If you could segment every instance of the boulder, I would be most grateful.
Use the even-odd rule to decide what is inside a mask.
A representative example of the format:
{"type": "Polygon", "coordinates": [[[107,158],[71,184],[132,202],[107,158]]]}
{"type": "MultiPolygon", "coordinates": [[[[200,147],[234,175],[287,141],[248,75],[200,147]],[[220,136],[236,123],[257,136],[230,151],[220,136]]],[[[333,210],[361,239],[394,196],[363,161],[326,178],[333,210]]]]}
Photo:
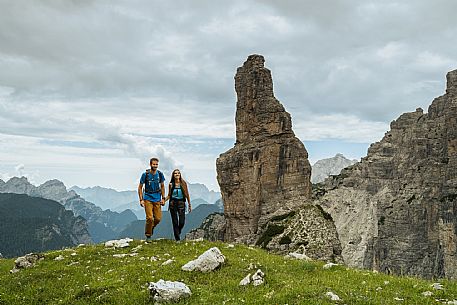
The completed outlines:
{"type": "Polygon", "coordinates": [[[148,288],[151,296],[155,301],[159,303],[172,302],[176,302],[183,298],[190,297],[192,293],[189,287],[185,284],[181,282],[173,281],[165,281],[161,279],[157,282],[150,282],[148,288]]]}
{"type": "Polygon", "coordinates": [[[15,273],[20,271],[20,269],[29,268],[35,266],[37,262],[43,259],[44,259],[44,255],[31,253],[21,257],[19,257],[15,260],[15,264],[14,268],[9,272],[11,273],[15,273]]]}
{"type": "Polygon", "coordinates": [[[195,270],[203,272],[209,272],[214,270],[220,267],[225,261],[225,257],[217,247],[213,247],[202,254],[196,259],[191,261],[184,265],[181,269],[185,271],[195,271],[195,270]]]}

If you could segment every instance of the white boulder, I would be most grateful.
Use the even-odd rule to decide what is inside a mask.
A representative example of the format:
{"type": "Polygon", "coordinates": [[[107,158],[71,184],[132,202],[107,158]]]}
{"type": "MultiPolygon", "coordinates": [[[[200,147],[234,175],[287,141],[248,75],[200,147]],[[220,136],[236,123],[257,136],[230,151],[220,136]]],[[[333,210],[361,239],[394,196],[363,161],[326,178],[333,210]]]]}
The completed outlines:
{"type": "Polygon", "coordinates": [[[254,286],[258,286],[264,283],[264,278],[265,274],[259,269],[253,274],[252,279],[252,281],[254,286]]]}
{"type": "Polygon", "coordinates": [[[150,282],[148,288],[151,296],[155,301],[159,303],[164,302],[175,302],[182,298],[190,297],[192,293],[188,286],[181,282],[165,281],[161,279],[157,283],[150,282]]]}
{"type": "Polygon", "coordinates": [[[187,263],[181,268],[184,271],[193,271],[195,270],[203,272],[209,272],[214,270],[220,267],[225,261],[225,257],[217,247],[214,247],[201,254],[198,258],[187,263]]]}
{"type": "Polygon", "coordinates": [[[288,253],[285,257],[286,258],[302,260],[309,261],[311,260],[311,258],[304,254],[296,252],[290,252],[292,253],[288,253]]]}
{"type": "Polygon", "coordinates": [[[330,297],[330,300],[335,301],[339,301],[341,300],[339,296],[334,293],[330,291],[326,293],[326,295],[329,299],[330,297]]]}
{"type": "Polygon", "coordinates": [[[251,281],[250,276],[251,278],[251,274],[248,274],[247,276],[240,281],[239,286],[244,286],[248,285],[251,281]]]}
{"type": "Polygon", "coordinates": [[[328,263],[324,265],[323,268],[324,269],[329,269],[335,266],[338,266],[339,264],[332,263],[328,263]]]}
{"type": "Polygon", "coordinates": [[[128,247],[129,247],[129,243],[133,241],[133,239],[129,238],[122,238],[124,239],[106,241],[105,243],[105,247],[123,248],[128,247]]]}

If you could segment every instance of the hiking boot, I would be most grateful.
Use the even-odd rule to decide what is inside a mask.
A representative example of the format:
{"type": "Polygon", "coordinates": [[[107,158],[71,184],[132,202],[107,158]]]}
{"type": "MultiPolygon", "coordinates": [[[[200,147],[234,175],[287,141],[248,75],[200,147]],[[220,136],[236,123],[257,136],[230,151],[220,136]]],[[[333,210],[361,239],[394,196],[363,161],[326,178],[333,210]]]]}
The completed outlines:
{"type": "Polygon", "coordinates": [[[152,241],[152,236],[146,236],[146,238],[145,242],[148,243],[152,241]]]}

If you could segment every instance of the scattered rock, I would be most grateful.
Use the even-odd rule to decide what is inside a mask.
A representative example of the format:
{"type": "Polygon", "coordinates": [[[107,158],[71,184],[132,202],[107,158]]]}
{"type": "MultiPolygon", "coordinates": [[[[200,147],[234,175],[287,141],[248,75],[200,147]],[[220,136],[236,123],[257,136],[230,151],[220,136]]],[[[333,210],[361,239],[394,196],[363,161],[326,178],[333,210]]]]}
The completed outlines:
{"type": "Polygon", "coordinates": [[[259,269],[253,274],[252,279],[252,281],[254,286],[258,286],[264,283],[264,278],[265,274],[259,269]]]}
{"type": "Polygon", "coordinates": [[[217,247],[213,247],[205,252],[201,255],[195,260],[191,261],[184,265],[181,269],[185,271],[192,271],[197,270],[203,272],[207,272],[212,271],[220,267],[225,261],[225,257],[217,247]]]}
{"type": "Polygon", "coordinates": [[[170,259],[168,259],[168,260],[162,263],[161,265],[163,266],[168,265],[174,262],[174,260],[170,259]]]}
{"type": "Polygon", "coordinates": [[[426,291],[421,294],[424,296],[431,296],[434,294],[430,291],[426,291]]]}
{"type": "Polygon", "coordinates": [[[395,297],[394,300],[399,301],[404,301],[404,299],[403,298],[395,297]]]}
{"type": "Polygon", "coordinates": [[[338,295],[337,295],[334,293],[330,291],[326,293],[326,295],[329,299],[330,297],[330,300],[335,301],[339,301],[341,300],[338,295]]]}
{"type": "Polygon", "coordinates": [[[105,247],[123,248],[128,247],[129,247],[129,243],[133,241],[133,239],[129,238],[125,238],[123,239],[106,241],[105,243],[105,247]]]}
{"type": "Polygon", "coordinates": [[[188,286],[181,282],[165,281],[161,279],[157,283],[150,282],[148,288],[151,296],[155,301],[160,303],[165,302],[175,302],[182,298],[190,297],[192,293],[188,286]]]}
{"type": "Polygon", "coordinates": [[[450,305],[457,305],[457,300],[452,300],[454,301],[448,301],[447,304],[450,305]]]}
{"type": "Polygon", "coordinates": [[[142,245],[138,245],[138,246],[132,249],[131,252],[138,252],[143,246],[142,245]]]}
{"type": "Polygon", "coordinates": [[[73,256],[77,256],[77,253],[74,252],[69,255],[73,256]]]}
{"type": "Polygon", "coordinates": [[[335,266],[338,266],[339,264],[332,263],[328,263],[324,265],[323,268],[324,269],[329,269],[335,266]]]}
{"type": "Polygon", "coordinates": [[[10,269],[10,273],[15,273],[20,271],[20,269],[29,268],[35,266],[36,263],[44,258],[45,257],[41,254],[36,254],[32,253],[21,257],[18,257],[15,261],[15,266],[11,271],[10,269]]]}
{"type": "Polygon", "coordinates": [[[60,255],[53,260],[58,261],[60,261],[64,259],[64,256],[60,255]]]}
{"type": "Polygon", "coordinates": [[[311,258],[304,254],[296,252],[291,252],[284,257],[287,258],[302,260],[310,261],[311,259],[311,258]]]}
{"type": "Polygon", "coordinates": [[[437,290],[443,290],[444,288],[441,283],[434,283],[430,286],[434,289],[437,290]]]}
{"type": "Polygon", "coordinates": [[[240,281],[239,286],[244,286],[248,285],[251,281],[250,276],[251,278],[251,274],[248,274],[247,276],[240,281]]]}

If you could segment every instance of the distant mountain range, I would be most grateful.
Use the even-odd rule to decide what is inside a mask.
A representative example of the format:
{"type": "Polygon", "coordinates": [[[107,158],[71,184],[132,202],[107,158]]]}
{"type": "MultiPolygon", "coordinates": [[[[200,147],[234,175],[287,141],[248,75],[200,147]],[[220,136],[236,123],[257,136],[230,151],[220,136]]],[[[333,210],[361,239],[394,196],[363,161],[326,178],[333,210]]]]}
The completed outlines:
{"type": "Polygon", "coordinates": [[[315,163],[312,167],[312,171],[311,180],[312,183],[317,183],[322,182],[331,175],[339,175],[342,169],[354,164],[358,162],[357,160],[352,160],[348,159],[341,154],[336,154],[334,157],[320,160],[315,163]]]}
{"type": "Polygon", "coordinates": [[[56,201],[63,205],[68,210],[72,210],[75,216],[81,216],[86,219],[89,227],[89,232],[94,242],[98,242],[115,238],[124,228],[127,224],[138,219],[131,210],[127,210],[121,213],[115,212],[108,210],[104,210],[92,203],[87,201],[81,197],[74,191],[68,191],[63,183],[58,180],[50,180],[38,186],[33,185],[24,177],[14,177],[6,182],[0,180],[0,193],[6,193],[25,194],[30,196],[48,199],[56,201]]]}
{"type": "Polygon", "coordinates": [[[36,197],[31,197],[24,194],[0,193],[0,252],[6,257],[11,257],[23,255],[32,252],[42,252],[48,250],[74,246],[83,243],[90,243],[91,241],[86,220],[80,216],[76,217],[72,212],[67,210],[59,203],[55,201],[36,197]]]}
{"type": "MultiPolygon", "coordinates": [[[[191,213],[186,214],[186,220],[185,225],[182,231],[181,238],[184,239],[185,235],[191,230],[195,228],[199,227],[203,220],[209,215],[216,212],[222,212],[220,206],[216,204],[202,204],[197,207],[193,209],[191,213]]],[[[162,212],[162,219],[158,226],[155,228],[153,238],[161,238],[174,239],[171,218],[170,214],[168,210],[162,212]]],[[[144,238],[144,234],[145,220],[139,220],[131,223],[119,234],[119,238],[129,237],[134,238],[144,238]]]]}
{"type": "MultiPolygon", "coordinates": [[[[139,219],[144,219],[144,210],[139,205],[138,195],[137,191],[117,191],[113,189],[98,186],[85,188],[81,188],[77,186],[74,186],[69,189],[74,191],[86,200],[95,204],[104,209],[108,209],[119,212],[129,209],[133,211],[139,219]]],[[[198,183],[188,183],[189,191],[191,199],[192,205],[195,208],[201,204],[212,204],[222,197],[221,196],[220,192],[210,191],[204,184],[198,183]]],[[[168,191],[168,187],[166,187],[166,194],[168,191]]]]}

